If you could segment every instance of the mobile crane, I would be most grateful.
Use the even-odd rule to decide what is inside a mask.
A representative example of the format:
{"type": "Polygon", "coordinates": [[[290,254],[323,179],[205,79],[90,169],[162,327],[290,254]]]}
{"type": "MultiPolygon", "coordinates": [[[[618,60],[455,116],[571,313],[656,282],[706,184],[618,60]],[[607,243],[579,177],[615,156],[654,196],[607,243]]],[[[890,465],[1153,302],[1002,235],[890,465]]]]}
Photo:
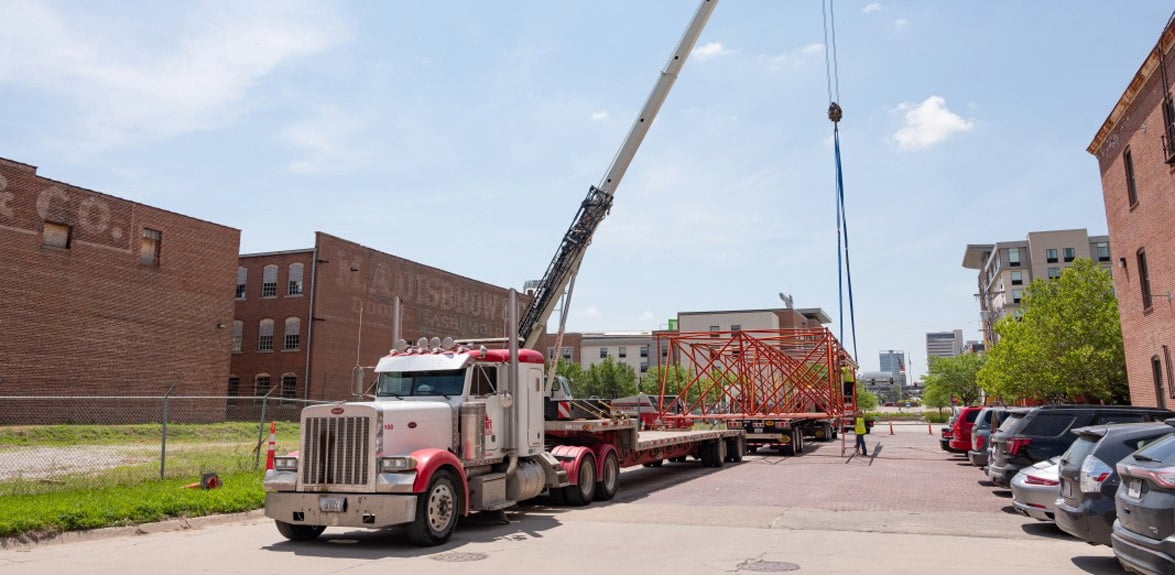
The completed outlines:
{"type": "Polygon", "coordinates": [[[613,498],[619,486],[620,468],[694,457],[710,468],[740,460],[747,447],[744,431],[727,429],[639,432],[636,420],[608,413],[572,420],[547,417],[551,383],[544,383],[544,356],[534,348],[561,294],[575,276],[595,229],[607,214],[618,185],[718,1],[703,0],[603,179],[589,190],[520,322],[513,289],[510,293],[510,336],[506,348],[487,349],[487,342],[431,339],[411,346],[401,340],[376,364],[375,400],[309,406],[301,414],[300,450],[277,458],[263,481],[266,493],[265,514],[275,520],[278,531],[291,541],[316,539],[327,526],[375,529],[406,524],[408,538],[418,545],[437,545],[449,540],[459,517],[473,512],[498,511],[547,493],[552,500],[578,506],[613,498]]]}

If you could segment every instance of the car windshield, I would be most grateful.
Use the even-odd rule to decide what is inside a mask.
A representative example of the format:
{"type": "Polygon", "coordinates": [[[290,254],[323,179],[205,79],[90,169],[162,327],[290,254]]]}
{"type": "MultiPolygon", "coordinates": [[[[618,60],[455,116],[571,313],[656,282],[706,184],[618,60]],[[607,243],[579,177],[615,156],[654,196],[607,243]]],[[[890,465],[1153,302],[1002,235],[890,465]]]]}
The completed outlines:
{"type": "Polygon", "coordinates": [[[463,390],[465,378],[465,370],[453,370],[410,372],[384,372],[379,374],[377,396],[415,396],[460,395],[463,390]]]}

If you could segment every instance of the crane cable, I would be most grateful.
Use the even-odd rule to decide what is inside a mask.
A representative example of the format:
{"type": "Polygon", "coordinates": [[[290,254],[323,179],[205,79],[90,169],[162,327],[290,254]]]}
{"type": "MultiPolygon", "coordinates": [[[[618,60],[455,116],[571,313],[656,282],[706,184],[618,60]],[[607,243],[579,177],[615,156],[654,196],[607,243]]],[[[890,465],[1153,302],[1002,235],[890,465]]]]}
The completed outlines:
{"type": "Polygon", "coordinates": [[[843,116],[843,111],[838,103],[840,98],[833,0],[824,0],[822,4],[823,12],[827,88],[829,101],[828,116],[833,123],[833,131],[835,170],[835,192],[837,235],[838,295],[840,327],[838,339],[844,343],[844,302],[847,285],[850,327],[853,343],[853,358],[857,357],[857,339],[855,327],[855,315],[849,254],[847,220],[845,208],[843,171],[839,135],[839,122],[843,116]]]}

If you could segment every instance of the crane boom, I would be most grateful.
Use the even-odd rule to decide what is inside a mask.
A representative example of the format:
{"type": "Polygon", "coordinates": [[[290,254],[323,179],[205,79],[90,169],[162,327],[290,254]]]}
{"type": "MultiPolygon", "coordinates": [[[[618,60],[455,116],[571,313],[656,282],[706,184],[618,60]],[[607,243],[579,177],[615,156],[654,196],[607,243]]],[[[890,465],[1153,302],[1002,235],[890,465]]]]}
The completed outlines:
{"type": "Polygon", "coordinates": [[[533,348],[545,330],[545,325],[563,291],[578,271],[582,259],[596,229],[609,212],[614,194],[645,136],[708,20],[718,0],[702,0],[693,18],[659,77],[644,106],[637,117],[599,185],[591,186],[542,279],[535,288],[531,302],[519,325],[519,335],[523,341],[523,347],[533,348]]]}

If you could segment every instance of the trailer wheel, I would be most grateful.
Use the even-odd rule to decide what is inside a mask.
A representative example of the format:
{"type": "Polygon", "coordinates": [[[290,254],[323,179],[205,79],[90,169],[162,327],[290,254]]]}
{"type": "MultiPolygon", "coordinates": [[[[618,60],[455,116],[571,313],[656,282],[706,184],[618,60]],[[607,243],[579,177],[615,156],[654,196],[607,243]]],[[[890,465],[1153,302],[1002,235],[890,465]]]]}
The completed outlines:
{"type": "Polygon", "coordinates": [[[325,530],[325,526],[309,525],[297,525],[275,520],[276,528],[282,536],[291,541],[309,541],[317,538],[325,530]]]}
{"type": "Polygon", "coordinates": [[[742,462],[743,455],[747,448],[746,447],[745,437],[739,437],[731,438],[726,440],[726,461],[734,463],[742,462]]]}
{"type": "Polygon", "coordinates": [[[793,439],[794,453],[798,455],[804,452],[804,433],[802,428],[795,428],[793,431],[793,439]]]}
{"type": "Polygon", "coordinates": [[[416,545],[425,546],[433,546],[445,543],[453,532],[462,508],[461,497],[451,473],[445,469],[436,472],[430,481],[426,491],[418,495],[415,520],[408,526],[407,532],[409,540],[416,545]]]}
{"type": "Polygon", "coordinates": [[[595,455],[589,454],[585,455],[579,467],[577,476],[578,484],[569,485],[564,488],[564,498],[569,505],[576,506],[586,506],[592,501],[595,495],[596,481],[595,455]]]}
{"type": "Polygon", "coordinates": [[[620,469],[617,457],[615,452],[610,452],[605,456],[600,479],[597,483],[595,497],[596,500],[604,501],[613,499],[618,489],[620,474],[620,469]]]}
{"type": "Polygon", "coordinates": [[[723,466],[725,458],[725,441],[721,439],[703,443],[699,448],[701,462],[704,467],[713,468],[719,468],[723,466]]]}

